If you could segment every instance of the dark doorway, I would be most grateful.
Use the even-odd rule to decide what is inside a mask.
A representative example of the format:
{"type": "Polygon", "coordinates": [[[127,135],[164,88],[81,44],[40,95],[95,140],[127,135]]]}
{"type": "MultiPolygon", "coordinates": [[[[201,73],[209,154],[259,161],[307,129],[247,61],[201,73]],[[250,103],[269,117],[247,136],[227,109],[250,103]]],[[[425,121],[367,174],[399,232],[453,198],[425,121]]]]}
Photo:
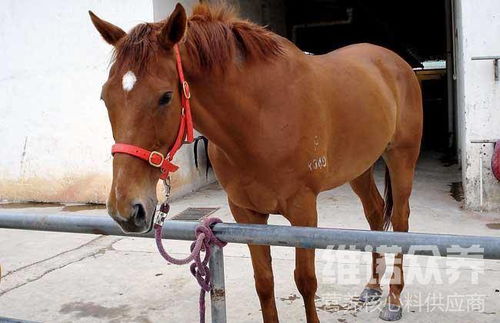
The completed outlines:
{"type": "MultiPolygon", "coordinates": [[[[367,42],[383,46],[393,50],[405,59],[415,70],[421,81],[424,101],[424,126],[423,149],[450,153],[454,145],[454,106],[452,101],[448,106],[448,93],[453,94],[453,81],[449,74],[453,63],[451,57],[451,17],[448,0],[414,0],[410,1],[390,0],[261,0],[260,10],[262,19],[258,22],[268,25],[272,29],[293,41],[302,50],[316,54],[322,54],[350,44],[367,42]]],[[[244,8],[245,1],[240,1],[244,8]]],[[[252,2],[254,7],[258,2],[252,2]]],[[[453,101],[453,95],[449,96],[453,101]]]]}

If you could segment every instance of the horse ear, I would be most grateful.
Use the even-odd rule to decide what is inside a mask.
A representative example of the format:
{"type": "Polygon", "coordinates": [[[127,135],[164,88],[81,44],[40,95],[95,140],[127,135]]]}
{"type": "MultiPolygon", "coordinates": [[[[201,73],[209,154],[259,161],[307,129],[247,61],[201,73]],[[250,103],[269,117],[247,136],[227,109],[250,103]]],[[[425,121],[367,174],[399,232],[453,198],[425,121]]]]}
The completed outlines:
{"type": "Polygon", "coordinates": [[[96,16],[93,12],[89,10],[89,14],[93,23],[95,27],[107,43],[114,46],[122,38],[126,36],[126,33],[120,28],[110,23],[103,20],[96,16]]]}
{"type": "Polygon", "coordinates": [[[173,47],[176,44],[183,38],[187,28],[187,18],[185,10],[183,6],[179,3],[177,3],[176,7],[164,25],[161,29],[158,39],[160,43],[164,48],[169,49],[173,47]]]}

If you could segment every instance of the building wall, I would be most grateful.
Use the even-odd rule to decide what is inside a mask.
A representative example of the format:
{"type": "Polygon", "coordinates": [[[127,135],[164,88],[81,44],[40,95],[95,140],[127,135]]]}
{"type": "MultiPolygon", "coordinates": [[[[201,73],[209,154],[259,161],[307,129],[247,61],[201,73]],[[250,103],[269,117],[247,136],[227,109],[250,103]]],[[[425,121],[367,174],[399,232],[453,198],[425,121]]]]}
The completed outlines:
{"type": "Polygon", "coordinates": [[[190,8],[200,1],[196,0],[179,0],[176,1],[172,0],[168,1],[162,0],[153,0],[153,15],[155,21],[160,21],[168,17],[175,7],[176,3],[180,3],[184,6],[187,11],[188,15],[190,14],[190,8]]]}
{"type": "Polygon", "coordinates": [[[455,0],[455,13],[457,32],[457,91],[459,140],[466,208],[480,210],[500,210],[500,184],[493,176],[491,170],[491,158],[493,150],[493,143],[474,143],[474,141],[500,139],[500,81],[495,81],[494,76],[493,61],[472,61],[471,57],[500,55],[500,39],[497,32],[500,28],[500,2],[496,0],[455,0]]]}
{"type": "MultiPolygon", "coordinates": [[[[91,23],[87,11],[91,10],[101,17],[127,30],[139,23],[154,20],[157,7],[155,0],[100,0],[70,1],[56,0],[40,2],[32,0],[6,0],[0,2],[0,59],[2,66],[0,70],[0,157],[0,200],[60,201],[67,202],[104,202],[111,182],[111,161],[110,150],[113,140],[105,106],[99,99],[101,87],[107,78],[111,49],[101,38],[91,23]]],[[[192,146],[187,146],[174,159],[181,167],[173,179],[177,195],[189,192],[206,183],[204,171],[198,172],[193,166],[192,146]]],[[[173,7],[176,1],[161,1],[173,7]]]]}
{"type": "Polygon", "coordinates": [[[286,36],[286,22],[285,15],[286,9],[284,0],[231,0],[231,2],[238,10],[239,14],[243,17],[259,24],[267,26],[270,30],[283,36],[286,36]]]}
{"type": "MultiPolygon", "coordinates": [[[[107,77],[111,48],[100,37],[91,24],[87,13],[89,9],[127,30],[140,22],[164,19],[172,9],[176,1],[150,0],[126,0],[46,1],[42,4],[33,0],[6,0],[0,2],[0,38],[2,46],[0,52],[0,156],[0,200],[18,200],[84,202],[105,202],[111,179],[111,157],[108,150],[113,142],[104,104],[99,99],[100,87],[107,77]]],[[[500,2],[496,0],[454,0],[455,19],[457,31],[457,97],[458,135],[461,158],[466,207],[485,210],[500,209],[500,185],[491,174],[490,163],[493,145],[489,143],[473,143],[474,140],[500,139],[500,110],[497,105],[500,100],[500,82],[494,80],[493,61],[471,61],[472,56],[500,55],[500,38],[496,33],[500,28],[500,2]]],[[[182,166],[173,179],[176,194],[180,195],[191,191],[213,180],[213,174],[206,179],[203,171],[194,169],[192,146],[183,147],[175,161],[182,166]]],[[[279,22],[274,13],[281,11],[282,2],[233,0],[249,18],[261,23],[279,22]]],[[[197,0],[180,1],[189,9],[197,0]]]]}

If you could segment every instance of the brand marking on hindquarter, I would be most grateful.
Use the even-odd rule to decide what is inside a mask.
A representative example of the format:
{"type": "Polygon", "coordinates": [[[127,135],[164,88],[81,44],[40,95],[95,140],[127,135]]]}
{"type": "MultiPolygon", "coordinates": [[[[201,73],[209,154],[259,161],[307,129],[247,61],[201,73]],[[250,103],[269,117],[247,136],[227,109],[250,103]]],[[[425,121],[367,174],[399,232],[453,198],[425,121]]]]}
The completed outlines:
{"type": "Polygon", "coordinates": [[[327,160],[326,156],[321,156],[311,160],[308,164],[310,171],[317,170],[322,168],[326,168],[327,164],[327,160]]]}

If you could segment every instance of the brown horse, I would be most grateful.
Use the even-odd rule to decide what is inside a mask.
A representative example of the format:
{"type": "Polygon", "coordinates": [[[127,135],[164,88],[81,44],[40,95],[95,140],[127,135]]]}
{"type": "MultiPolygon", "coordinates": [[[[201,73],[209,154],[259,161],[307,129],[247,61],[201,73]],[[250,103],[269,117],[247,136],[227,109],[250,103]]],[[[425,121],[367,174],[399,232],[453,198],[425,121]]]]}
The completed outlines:
{"type": "MultiPolygon", "coordinates": [[[[183,7],[179,4],[167,20],[157,23],[139,24],[128,33],[90,13],[93,23],[104,39],[115,48],[115,59],[102,90],[116,142],[130,144],[165,153],[172,146],[178,130],[181,116],[181,91],[173,47],[178,44],[186,75],[191,87],[194,127],[210,139],[209,155],[218,179],[227,193],[229,206],[238,223],[266,224],[270,214],[282,214],[293,226],[317,226],[317,194],[348,182],[361,200],[371,230],[384,230],[391,224],[395,231],[408,231],[409,202],[415,166],[419,153],[422,128],[422,101],[418,81],[411,68],[404,60],[389,50],[370,44],[352,45],[321,56],[308,56],[287,40],[255,24],[238,18],[225,6],[212,7],[202,4],[194,7],[192,16],[188,18],[183,7]],[[381,155],[387,164],[385,204],[374,182],[373,165],[381,155]]],[[[119,153],[113,160],[113,181],[108,203],[109,214],[127,231],[145,231],[150,227],[157,202],[155,192],[159,171],[138,158],[119,153]]],[[[278,316],[275,301],[270,246],[249,245],[255,277],[255,282],[265,322],[278,322],[278,316]]],[[[296,249],[295,281],[304,301],[308,322],[319,322],[314,301],[317,288],[314,249],[296,249]]],[[[401,318],[400,294],[403,288],[402,255],[397,254],[387,304],[379,316],[387,321],[401,318]]],[[[385,269],[383,254],[373,253],[372,277],[361,296],[362,300],[378,299],[381,293],[380,281],[385,269]]]]}

